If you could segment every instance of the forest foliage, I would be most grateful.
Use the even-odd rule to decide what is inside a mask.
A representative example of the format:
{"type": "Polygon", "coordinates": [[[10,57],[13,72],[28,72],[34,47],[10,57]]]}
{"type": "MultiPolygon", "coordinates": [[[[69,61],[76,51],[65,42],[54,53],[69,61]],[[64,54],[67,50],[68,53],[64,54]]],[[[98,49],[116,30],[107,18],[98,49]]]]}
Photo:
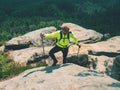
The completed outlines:
{"type": "Polygon", "coordinates": [[[1,51],[0,52],[0,81],[6,78],[8,78],[13,77],[26,70],[29,69],[37,67],[46,66],[46,65],[45,61],[40,61],[34,66],[33,66],[29,64],[28,64],[25,66],[22,65],[10,59],[7,55],[8,54],[6,54],[1,51]]]}
{"type": "Polygon", "coordinates": [[[86,28],[89,28],[97,31],[104,34],[105,33],[110,33],[112,36],[116,35],[120,35],[119,28],[120,30],[120,25],[119,27],[120,21],[120,1],[118,0],[109,0],[0,0],[0,45],[4,44],[6,40],[7,41],[16,36],[22,35],[26,33],[37,29],[42,28],[49,26],[54,26],[58,28],[61,24],[65,22],[69,22],[77,24],[86,28]]]}

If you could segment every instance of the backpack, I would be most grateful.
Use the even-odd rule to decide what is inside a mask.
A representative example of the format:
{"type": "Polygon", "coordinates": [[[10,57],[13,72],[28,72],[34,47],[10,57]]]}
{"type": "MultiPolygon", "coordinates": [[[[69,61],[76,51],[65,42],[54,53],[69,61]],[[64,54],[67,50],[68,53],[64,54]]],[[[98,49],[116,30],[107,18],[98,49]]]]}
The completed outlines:
{"type": "MultiPolygon", "coordinates": [[[[71,31],[69,31],[69,33],[67,34],[67,38],[70,42],[70,35],[71,31]]],[[[62,38],[62,29],[60,32],[60,37],[59,42],[62,38]]]]}

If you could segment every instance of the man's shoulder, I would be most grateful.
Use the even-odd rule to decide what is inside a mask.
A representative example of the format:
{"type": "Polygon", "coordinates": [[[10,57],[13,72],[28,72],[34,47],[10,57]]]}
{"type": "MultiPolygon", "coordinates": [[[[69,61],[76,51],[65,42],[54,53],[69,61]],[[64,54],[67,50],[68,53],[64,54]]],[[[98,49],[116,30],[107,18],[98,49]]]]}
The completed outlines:
{"type": "Polygon", "coordinates": [[[62,30],[56,30],[58,31],[54,31],[57,33],[58,33],[62,30]]]}
{"type": "MultiPolygon", "coordinates": [[[[57,34],[58,33],[62,33],[62,30],[58,30],[58,31],[53,32],[57,34]]],[[[69,30],[69,34],[72,34],[71,30],[70,32],[69,30]]]]}
{"type": "Polygon", "coordinates": [[[60,32],[61,31],[55,31],[52,33],[56,33],[56,34],[60,32]]]}

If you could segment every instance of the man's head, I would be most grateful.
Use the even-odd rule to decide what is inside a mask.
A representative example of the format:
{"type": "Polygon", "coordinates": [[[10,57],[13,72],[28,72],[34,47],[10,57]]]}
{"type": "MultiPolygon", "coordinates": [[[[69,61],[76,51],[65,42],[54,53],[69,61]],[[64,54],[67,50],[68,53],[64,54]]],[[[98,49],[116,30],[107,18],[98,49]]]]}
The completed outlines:
{"type": "Polygon", "coordinates": [[[63,26],[61,27],[64,34],[67,34],[69,32],[69,28],[67,26],[63,26]]]}

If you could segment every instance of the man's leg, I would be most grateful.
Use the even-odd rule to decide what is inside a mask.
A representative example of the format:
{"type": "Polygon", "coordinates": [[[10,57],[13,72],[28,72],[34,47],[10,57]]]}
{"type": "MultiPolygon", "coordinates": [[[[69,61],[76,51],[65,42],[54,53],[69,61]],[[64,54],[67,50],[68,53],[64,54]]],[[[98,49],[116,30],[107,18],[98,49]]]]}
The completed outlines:
{"type": "Polygon", "coordinates": [[[68,53],[68,48],[69,50],[68,46],[67,48],[62,49],[63,57],[63,64],[67,63],[66,62],[66,58],[68,53]]]}
{"type": "Polygon", "coordinates": [[[57,46],[55,46],[50,50],[49,55],[53,60],[53,62],[52,66],[55,66],[57,62],[57,60],[54,54],[59,51],[61,50],[61,48],[57,46]]]}

